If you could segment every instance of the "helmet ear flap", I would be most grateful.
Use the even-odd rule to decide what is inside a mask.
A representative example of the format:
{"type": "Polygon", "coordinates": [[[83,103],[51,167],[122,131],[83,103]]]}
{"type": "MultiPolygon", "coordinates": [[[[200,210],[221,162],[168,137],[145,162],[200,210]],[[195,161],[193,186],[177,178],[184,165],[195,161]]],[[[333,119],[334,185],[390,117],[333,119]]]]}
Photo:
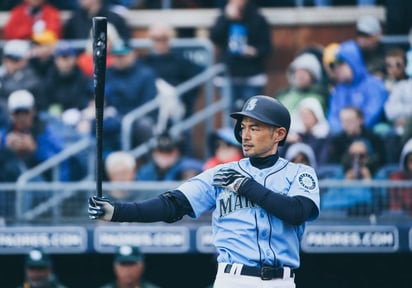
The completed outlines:
{"type": "Polygon", "coordinates": [[[234,135],[236,139],[239,143],[242,143],[241,130],[241,119],[238,119],[236,122],[234,129],[234,135]]]}

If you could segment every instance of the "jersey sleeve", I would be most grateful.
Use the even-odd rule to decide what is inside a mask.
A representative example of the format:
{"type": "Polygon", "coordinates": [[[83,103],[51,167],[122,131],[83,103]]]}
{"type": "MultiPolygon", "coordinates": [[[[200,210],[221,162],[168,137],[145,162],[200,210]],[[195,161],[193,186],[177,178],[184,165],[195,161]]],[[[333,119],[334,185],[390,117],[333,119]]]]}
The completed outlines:
{"type": "Polygon", "coordinates": [[[320,208],[320,200],[319,185],[317,176],[313,168],[309,166],[303,165],[298,165],[296,175],[294,179],[291,184],[290,190],[288,196],[301,196],[306,197],[312,200],[316,205],[319,210],[320,208]]]}
{"type": "Polygon", "coordinates": [[[195,214],[189,216],[197,218],[203,213],[210,210],[215,207],[215,199],[216,199],[214,187],[211,185],[215,169],[214,168],[205,171],[198,175],[192,178],[180,185],[177,189],[183,193],[188,200],[195,214]]]}

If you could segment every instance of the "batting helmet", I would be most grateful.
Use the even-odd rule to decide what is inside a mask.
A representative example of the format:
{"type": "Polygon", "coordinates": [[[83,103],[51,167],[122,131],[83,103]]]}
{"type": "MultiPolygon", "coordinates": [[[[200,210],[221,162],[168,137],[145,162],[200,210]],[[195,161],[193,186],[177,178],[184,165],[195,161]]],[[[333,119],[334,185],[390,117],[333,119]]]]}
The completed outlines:
{"type": "Polygon", "coordinates": [[[281,141],[279,143],[280,146],[284,145],[290,126],[291,120],[290,114],[286,107],[281,103],[277,100],[271,97],[262,95],[258,95],[250,98],[247,101],[240,112],[233,113],[229,116],[237,120],[234,130],[235,137],[241,144],[242,140],[240,132],[241,126],[241,121],[244,116],[252,118],[267,124],[272,125],[278,127],[284,127],[286,130],[286,134],[285,138],[281,141]]]}

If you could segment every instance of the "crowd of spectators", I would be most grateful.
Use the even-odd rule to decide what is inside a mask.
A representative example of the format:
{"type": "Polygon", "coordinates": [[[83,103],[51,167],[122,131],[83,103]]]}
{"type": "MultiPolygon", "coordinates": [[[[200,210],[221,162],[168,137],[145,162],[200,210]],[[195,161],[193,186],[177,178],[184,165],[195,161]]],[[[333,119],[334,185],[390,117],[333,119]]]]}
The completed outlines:
{"type": "MultiPolygon", "coordinates": [[[[65,6],[50,0],[5,1],[11,11],[3,31],[4,43],[0,72],[0,159],[17,159],[13,162],[2,161],[2,182],[15,181],[20,174],[68,147],[74,139],[91,136],[94,132],[93,63],[91,32],[91,18],[96,15],[106,16],[108,20],[107,62],[104,121],[104,157],[107,161],[106,179],[112,181],[145,181],[182,180],[202,171],[206,167],[241,157],[238,143],[229,134],[233,127],[224,127],[213,134],[208,145],[210,159],[195,159],[190,148],[192,135],[188,133],[175,137],[167,134],[170,124],[193,115],[200,89],[193,89],[177,100],[173,90],[176,86],[200,73],[203,68],[171,51],[170,42],[176,35],[172,28],[162,23],[155,23],[147,32],[153,48],[144,54],[130,46],[131,29],[122,13],[112,9],[114,5],[122,5],[130,10],[135,5],[152,5],[145,1],[113,1],[93,0],[63,1],[65,6]],[[127,164],[128,173],[113,173],[114,162],[111,153],[122,153],[120,139],[121,121],[127,113],[155,99],[162,90],[171,98],[161,101],[161,106],[133,124],[132,148],[157,135],[156,144],[144,159],[129,161],[131,155],[115,154],[127,164]],[[69,19],[63,23],[61,16],[61,9],[74,9],[69,19]],[[69,39],[83,40],[85,44],[83,48],[75,47],[69,39]]],[[[280,153],[291,161],[298,161],[319,167],[329,165],[336,169],[324,175],[337,179],[374,179],[385,166],[402,161],[400,169],[407,171],[409,161],[405,151],[411,137],[412,105],[412,75],[408,74],[408,51],[402,46],[383,46],[380,40],[384,30],[378,20],[371,16],[359,17],[355,27],[355,37],[341,43],[331,43],[322,47],[308,47],[297,53],[286,71],[288,85],[271,92],[273,96],[287,106],[294,119],[285,145],[280,153]],[[362,167],[353,172],[354,162],[362,167]]],[[[210,39],[215,44],[218,60],[227,65],[232,94],[230,110],[238,110],[249,97],[264,93],[267,82],[266,60],[273,53],[270,26],[253,1],[243,0],[213,1],[221,10],[210,30],[210,39]]],[[[60,181],[81,180],[86,163],[76,159],[61,164],[60,181]]],[[[336,193],[342,198],[345,192],[327,191],[324,201],[330,198],[333,207],[336,193]]],[[[40,181],[52,180],[50,173],[43,173],[40,181]]],[[[300,1],[314,6],[323,1],[300,1]]],[[[203,1],[192,1],[194,6],[201,7],[203,1]]],[[[361,200],[362,206],[369,198],[365,196],[361,200]]],[[[217,78],[215,83],[218,87],[222,80],[217,78]]],[[[351,205],[350,201],[336,205],[351,205]]]]}

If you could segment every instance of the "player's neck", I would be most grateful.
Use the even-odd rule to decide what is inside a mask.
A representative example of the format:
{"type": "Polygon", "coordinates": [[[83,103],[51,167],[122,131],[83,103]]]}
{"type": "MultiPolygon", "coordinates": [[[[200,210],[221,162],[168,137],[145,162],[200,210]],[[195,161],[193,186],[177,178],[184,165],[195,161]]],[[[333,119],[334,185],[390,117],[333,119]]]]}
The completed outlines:
{"type": "Polygon", "coordinates": [[[278,153],[264,157],[251,157],[249,158],[252,165],[253,166],[257,168],[262,169],[270,167],[274,165],[278,159],[279,157],[278,153]]]}

